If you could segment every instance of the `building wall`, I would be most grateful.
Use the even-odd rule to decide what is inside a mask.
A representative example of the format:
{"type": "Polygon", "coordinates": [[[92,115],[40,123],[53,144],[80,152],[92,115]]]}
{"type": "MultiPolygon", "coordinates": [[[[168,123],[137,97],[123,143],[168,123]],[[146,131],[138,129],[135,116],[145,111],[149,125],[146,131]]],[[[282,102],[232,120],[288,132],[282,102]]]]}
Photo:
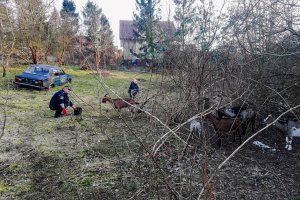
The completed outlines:
{"type": "Polygon", "coordinates": [[[130,50],[131,48],[133,52],[138,54],[142,52],[138,49],[142,46],[135,40],[121,40],[120,42],[121,46],[123,49],[123,58],[126,59],[132,59],[133,55],[131,54],[130,50]]]}

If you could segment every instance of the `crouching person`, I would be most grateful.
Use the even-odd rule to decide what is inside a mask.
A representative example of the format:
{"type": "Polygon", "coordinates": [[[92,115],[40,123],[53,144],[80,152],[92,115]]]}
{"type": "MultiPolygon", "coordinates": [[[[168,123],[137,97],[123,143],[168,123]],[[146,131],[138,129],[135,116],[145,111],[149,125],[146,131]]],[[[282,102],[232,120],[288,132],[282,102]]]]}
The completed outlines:
{"type": "Polygon", "coordinates": [[[134,98],[139,91],[139,88],[137,79],[133,79],[133,80],[130,84],[128,91],[129,95],[133,100],[134,98]]]}
{"type": "Polygon", "coordinates": [[[49,108],[52,110],[55,110],[55,116],[53,117],[57,118],[61,117],[63,115],[67,115],[67,107],[69,106],[76,110],[76,108],[70,100],[68,96],[68,94],[73,90],[68,86],[64,86],[63,89],[60,90],[55,93],[52,97],[49,104],[49,108]]]}

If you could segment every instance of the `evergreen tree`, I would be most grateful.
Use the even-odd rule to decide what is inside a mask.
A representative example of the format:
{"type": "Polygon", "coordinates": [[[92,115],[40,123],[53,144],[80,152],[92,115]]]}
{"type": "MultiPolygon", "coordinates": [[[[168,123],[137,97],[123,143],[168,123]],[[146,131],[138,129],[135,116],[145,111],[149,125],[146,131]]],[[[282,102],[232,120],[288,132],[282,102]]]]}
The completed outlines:
{"type": "Polygon", "coordinates": [[[195,28],[196,8],[194,4],[196,0],[174,0],[175,8],[175,13],[174,18],[177,23],[178,21],[178,27],[176,32],[176,36],[178,36],[181,44],[182,49],[185,49],[185,45],[189,42],[189,40],[193,33],[195,28]]]}
{"type": "Polygon", "coordinates": [[[72,43],[74,40],[78,31],[79,27],[79,17],[78,13],[74,12],[76,11],[76,7],[73,1],[71,0],[64,0],[62,8],[60,12],[61,18],[61,28],[60,32],[61,32],[59,39],[60,47],[61,48],[59,53],[58,60],[60,65],[62,64],[66,53],[72,48],[72,43]]]}
{"type": "Polygon", "coordinates": [[[113,34],[109,21],[105,15],[103,14],[100,19],[101,28],[100,29],[100,34],[102,39],[101,42],[102,49],[103,49],[101,57],[102,57],[103,63],[105,65],[106,65],[107,60],[112,57],[114,49],[113,40],[113,34]]]}
{"type": "Polygon", "coordinates": [[[86,4],[82,13],[83,14],[84,22],[85,28],[86,26],[87,35],[90,39],[92,43],[94,55],[97,71],[99,70],[99,64],[101,63],[106,64],[106,54],[107,56],[109,50],[113,47],[113,40],[112,33],[109,21],[108,20],[104,14],[102,13],[102,9],[100,8],[94,3],[89,0],[86,4]]]}
{"type": "Polygon", "coordinates": [[[48,48],[47,49],[47,53],[51,54],[49,55],[53,55],[57,56],[57,52],[59,51],[59,46],[58,39],[60,35],[61,26],[61,22],[60,15],[57,9],[55,7],[51,13],[50,18],[46,25],[46,39],[48,48]]]}
{"type": "Polygon", "coordinates": [[[78,31],[79,27],[79,14],[74,11],[76,11],[76,7],[73,0],[64,0],[63,2],[63,6],[60,12],[60,13],[62,20],[62,26],[65,31],[69,36],[72,35],[74,36],[78,31]]]}
{"type": "Polygon", "coordinates": [[[100,27],[100,18],[102,14],[102,9],[97,7],[97,5],[90,1],[88,1],[85,6],[82,13],[83,14],[84,22],[85,27],[86,25],[87,31],[87,36],[91,38],[94,41],[96,38],[97,33],[100,27]]]}
{"type": "Polygon", "coordinates": [[[160,10],[158,7],[160,0],[136,0],[136,3],[137,13],[134,13],[134,24],[135,28],[134,33],[138,40],[140,40],[143,45],[142,46],[142,50],[143,48],[145,53],[146,54],[142,55],[148,58],[154,59],[159,49],[158,32],[158,23],[160,19],[160,10]]]}

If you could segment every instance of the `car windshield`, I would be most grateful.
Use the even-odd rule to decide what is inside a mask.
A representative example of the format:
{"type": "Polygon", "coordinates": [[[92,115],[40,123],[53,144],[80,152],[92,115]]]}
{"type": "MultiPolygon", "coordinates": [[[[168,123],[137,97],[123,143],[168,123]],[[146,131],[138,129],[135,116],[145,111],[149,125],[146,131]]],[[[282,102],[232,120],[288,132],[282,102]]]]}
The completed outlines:
{"type": "Polygon", "coordinates": [[[45,68],[41,66],[30,66],[24,71],[28,73],[44,74],[49,74],[49,69],[45,68]]]}

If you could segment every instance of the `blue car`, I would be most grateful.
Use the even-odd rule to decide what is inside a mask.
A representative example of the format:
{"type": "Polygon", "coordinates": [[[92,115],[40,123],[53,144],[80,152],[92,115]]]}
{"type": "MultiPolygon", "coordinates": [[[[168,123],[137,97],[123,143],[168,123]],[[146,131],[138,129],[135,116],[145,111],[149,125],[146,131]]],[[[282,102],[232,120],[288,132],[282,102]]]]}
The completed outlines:
{"type": "Polygon", "coordinates": [[[43,64],[31,64],[25,71],[19,74],[15,75],[15,79],[13,82],[18,85],[27,86],[41,89],[55,87],[55,86],[59,86],[72,81],[72,76],[68,74],[65,73],[60,67],[43,64]]]}

